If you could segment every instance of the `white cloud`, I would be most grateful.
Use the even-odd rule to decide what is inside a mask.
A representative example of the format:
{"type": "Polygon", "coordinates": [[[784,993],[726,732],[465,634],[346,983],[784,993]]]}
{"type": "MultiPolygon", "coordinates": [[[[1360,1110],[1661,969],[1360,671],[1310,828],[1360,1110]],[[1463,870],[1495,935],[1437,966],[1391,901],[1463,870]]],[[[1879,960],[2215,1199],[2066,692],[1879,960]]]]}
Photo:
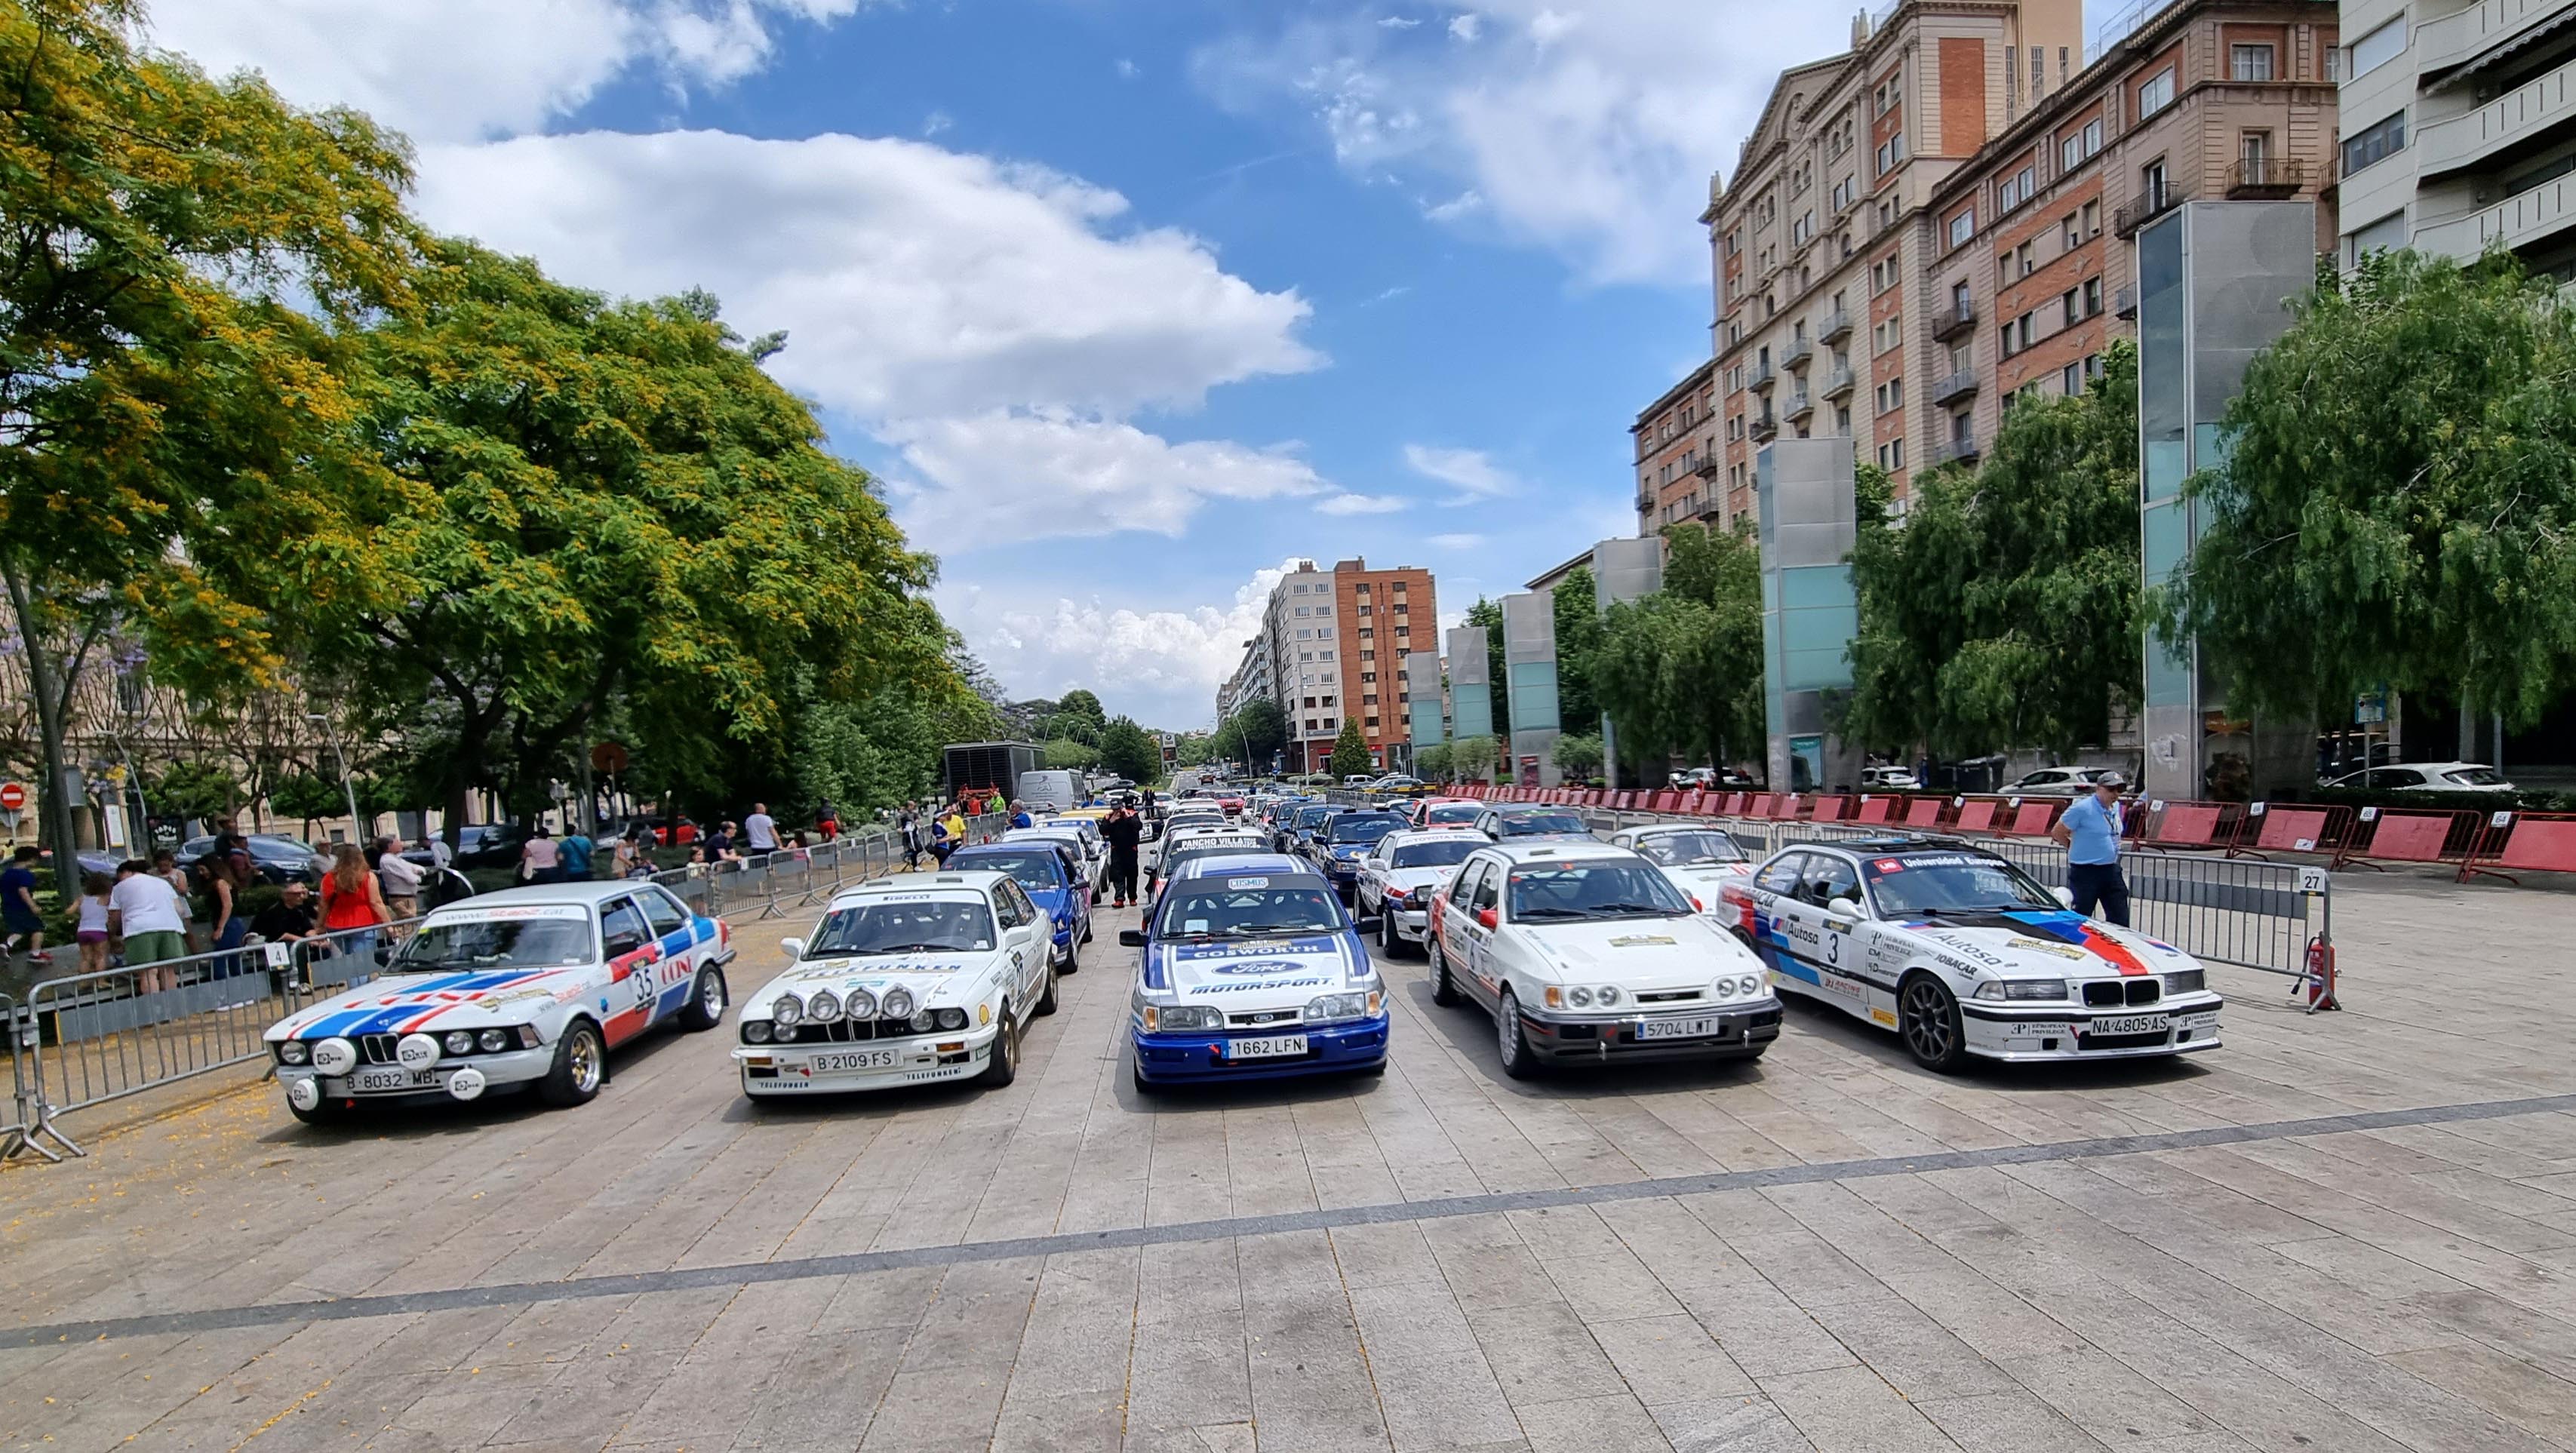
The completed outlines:
{"type": "Polygon", "coordinates": [[[1379,19],[1377,23],[1382,29],[1395,30],[1412,30],[1423,23],[1417,18],[1389,15],[1379,19]]]}
{"type": "Polygon", "coordinates": [[[1115,62],[1115,71],[1121,79],[1133,81],[1141,76],[1141,69],[1132,58],[1120,57],[1115,62]]]}
{"type": "Polygon", "coordinates": [[[1697,224],[1711,171],[1732,171],[1738,142],[1752,126],[1780,69],[1842,51],[1848,40],[1849,12],[1826,6],[1763,4],[1747,0],[1472,0],[1450,16],[1445,45],[1379,27],[1335,0],[1305,0],[1269,32],[1242,35],[1200,52],[1195,69],[1210,96],[1236,107],[1263,96],[1290,101],[1327,133],[1344,168],[1372,182],[1393,177],[1432,194],[1476,192],[1501,237],[1559,252],[1591,282],[1706,283],[1707,234],[1697,224]]]}
{"type": "Polygon", "coordinates": [[[1470,188],[1445,201],[1423,207],[1423,214],[1427,219],[1437,222],[1453,222],[1485,210],[1486,203],[1482,193],[1470,188]]]}
{"type": "Polygon", "coordinates": [[[955,122],[953,116],[943,110],[932,110],[925,118],[920,129],[920,134],[925,138],[935,137],[954,128],[955,122]]]}
{"type": "Polygon", "coordinates": [[[1180,729],[1205,726],[1213,716],[1215,690],[1240,662],[1244,642],[1258,631],[1270,592],[1289,562],[1257,571],[1235,591],[1230,603],[1183,609],[1140,608],[1109,604],[1098,597],[1037,596],[1012,598],[991,587],[940,591],[941,607],[979,655],[1015,691],[1052,696],[1079,685],[1099,692],[1110,711],[1130,713],[1147,725],[1180,729]]]}
{"type": "Polygon", "coordinates": [[[1521,482],[1494,464],[1485,451],[1409,444],[1402,451],[1407,465],[1419,474],[1452,486],[1462,493],[1459,503],[1474,498],[1488,498],[1518,493],[1521,482]]]}
{"type": "Polygon", "coordinates": [[[1315,506],[1318,513],[1335,516],[1372,515],[1399,512],[1407,507],[1409,501],[1397,496],[1375,496],[1352,493],[1342,493],[1322,501],[1315,506]]]}
{"type": "MultiPolygon", "coordinates": [[[[1427,542],[1435,547],[1446,550],[1466,550],[1478,547],[1485,543],[1487,537],[1473,533],[1445,533],[1429,536],[1427,542]]],[[[1454,620],[1443,624],[1455,624],[1454,620]]]]}
{"type": "Polygon", "coordinates": [[[257,68],[286,96],[307,105],[350,104],[424,141],[466,139],[535,129],[580,107],[607,84],[631,72],[651,73],[673,87],[724,86],[760,69],[774,53],[784,24],[827,24],[855,13],[864,0],[178,0],[153,9],[148,33],[154,44],[185,53],[214,73],[257,68]]]}

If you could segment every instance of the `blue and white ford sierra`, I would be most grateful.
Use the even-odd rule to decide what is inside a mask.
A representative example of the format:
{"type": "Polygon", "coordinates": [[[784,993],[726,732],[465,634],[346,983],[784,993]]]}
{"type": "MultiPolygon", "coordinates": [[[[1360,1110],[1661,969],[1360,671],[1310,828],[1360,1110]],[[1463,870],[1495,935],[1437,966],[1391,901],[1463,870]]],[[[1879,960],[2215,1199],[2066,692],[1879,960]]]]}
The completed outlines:
{"type": "Polygon", "coordinates": [[[1339,1071],[1381,1073],[1387,1064],[1389,1025],[1385,988],[1360,936],[1379,927],[1374,920],[1352,920],[1330,881],[1313,866],[1280,854],[1247,852],[1196,857],[1180,865],[1141,929],[1122,931],[1121,943],[1143,950],[1131,997],[1132,1076],[1140,1092],[1179,1083],[1268,1078],[1339,1071]]]}

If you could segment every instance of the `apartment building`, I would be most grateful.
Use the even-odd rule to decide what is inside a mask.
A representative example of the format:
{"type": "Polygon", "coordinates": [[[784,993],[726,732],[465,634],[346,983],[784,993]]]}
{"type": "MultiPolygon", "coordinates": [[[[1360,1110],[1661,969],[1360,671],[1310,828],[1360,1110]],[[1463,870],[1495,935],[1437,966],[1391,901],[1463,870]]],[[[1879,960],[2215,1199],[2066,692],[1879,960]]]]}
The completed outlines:
{"type": "Polygon", "coordinates": [[[2347,267],[2372,249],[2406,247],[2466,260],[2497,244],[2516,252],[2534,271],[2576,280],[2576,0],[2344,0],[2341,99],[2345,121],[2339,155],[2340,253],[2347,267]]]}
{"type": "Polygon", "coordinates": [[[1671,388],[1634,421],[1631,431],[1637,486],[1635,501],[1640,535],[1650,534],[1663,526],[1717,512],[1723,503],[1715,483],[1722,471],[1720,430],[1714,388],[1715,364],[1712,359],[1671,388]]]}
{"type": "Polygon", "coordinates": [[[1244,653],[1236,669],[1220,687],[1217,694],[1217,719],[1220,725],[1253,700],[1277,699],[1268,634],[1266,630],[1244,641],[1244,653]]]}
{"type": "MultiPolygon", "coordinates": [[[[2135,335],[2136,251],[2130,241],[2141,227],[2188,201],[2320,201],[2334,174],[2338,16],[2332,0],[2174,0],[2098,51],[2092,63],[1929,190],[1925,268],[1913,291],[1922,315],[1920,383],[1903,406],[1906,467],[1976,460],[2016,395],[2077,393],[2097,374],[2110,339],[2135,335]]],[[[2318,251],[2335,246],[2334,208],[2320,204],[2318,251]]]]}
{"type": "Polygon", "coordinates": [[[1936,354],[1914,287],[1931,258],[1932,229],[1923,222],[1933,191],[2000,134],[2067,86],[2083,62],[2082,0],[1900,0],[1855,22],[1849,52],[1784,71],[1740,153],[1732,185],[1714,183],[1707,212],[1717,304],[1713,351],[1720,436],[1716,475],[1703,486],[1703,514],[1728,522],[1752,511],[1754,451],[1774,438],[1848,437],[1903,481],[1916,459],[1909,421],[1936,354]]]}
{"type": "Polygon", "coordinates": [[[1320,770],[1347,719],[1357,719],[1374,758],[1381,764],[1402,759],[1411,739],[1404,657],[1417,646],[1436,650],[1437,600],[1429,571],[1409,566],[1374,571],[1359,557],[1322,570],[1312,560],[1298,560],[1275,586],[1265,613],[1265,637],[1278,699],[1288,722],[1290,763],[1296,771],[1320,770]]]}

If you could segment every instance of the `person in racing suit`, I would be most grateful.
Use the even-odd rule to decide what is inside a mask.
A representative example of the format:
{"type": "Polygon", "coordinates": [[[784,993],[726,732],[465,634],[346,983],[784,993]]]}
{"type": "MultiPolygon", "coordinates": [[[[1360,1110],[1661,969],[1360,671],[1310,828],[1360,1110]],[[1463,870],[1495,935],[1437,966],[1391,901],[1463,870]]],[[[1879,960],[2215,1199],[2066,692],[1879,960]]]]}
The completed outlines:
{"type": "Polygon", "coordinates": [[[1116,907],[1124,909],[1138,898],[1137,885],[1142,835],[1141,821],[1132,809],[1116,808],[1101,822],[1099,831],[1110,848],[1110,877],[1116,907]]]}

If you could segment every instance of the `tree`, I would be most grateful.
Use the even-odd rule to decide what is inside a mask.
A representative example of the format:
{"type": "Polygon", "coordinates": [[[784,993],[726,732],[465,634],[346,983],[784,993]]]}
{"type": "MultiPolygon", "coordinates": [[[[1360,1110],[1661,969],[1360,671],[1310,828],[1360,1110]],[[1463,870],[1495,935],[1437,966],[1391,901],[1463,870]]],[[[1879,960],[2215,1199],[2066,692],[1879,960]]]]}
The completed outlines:
{"type": "Polygon", "coordinates": [[[1595,579],[1588,565],[1577,565],[1552,592],[1553,620],[1557,658],[1560,725],[1567,731],[1582,732],[1598,725],[1602,714],[1593,683],[1603,630],[1595,579]]]}
{"type": "Polygon", "coordinates": [[[1714,763],[1755,756],[1763,739],[1763,655],[1758,548],[1749,532],[1686,524],[1665,530],[1668,560],[1662,588],[1635,601],[1615,603],[1606,614],[1594,665],[1598,695],[1617,727],[1623,759],[1642,763],[1680,750],[1714,763]]]}
{"type": "Polygon", "coordinates": [[[1085,770],[1098,766],[1103,758],[1100,749],[1086,744],[1065,739],[1052,739],[1043,744],[1043,765],[1050,770],[1085,770]]]}
{"type": "Polygon", "coordinates": [[[311,771],[295,771],[278,777],[267,786],[267,803],[272,810],[288,818],[297,820],[308,833],[314,820],[340,816],[347,811],[345,795],[337,778],[328,779],[311,771]]]}
{"type": "Polygon", "coordinates": [[[1605,761],[1603,739],[1597,734],[1566,733],[1557,739],[1551,753],[1554,763],[1565,775],[1578,780],[1587,780],[1599,774],[1605,761]]]}
{"type": "Polygon", "coordinates": [[[2226,462],[2188,485],[2204,514],[2203,537],[2152,607],[2161,639],[2174,646],[2193,636],[2226,685],[2228,706],[2291,720],[2347,720],[2354,696],[2380,687],[2433,693],[2526,726],[2576,686],[2576,320],[2550,278],[2530,278],[2505,254],[2466,266],[2407,253],[2377,255],[2346,280],[2325,270],[2286,334],[2253,360],[2225,417],[2226,462]]]}
{"type": "Polygon", "coordinates": [[[1457,779],[1467,781],[1491,781],[1496,763],[1496,741],[1494,737],[1481,735],[1462,738],[1451,744],[1451,762],[1457,779]]]}
{"type": "Polygon", "coordinates": [[[237,773],[227,764],[209,757],[174,763],[157,777],[150,786],[148,799],[156,811],[167,816],[206,821],[230,817],[243,800],[242,786],[237,773]]]}
{"type": "Polygon", "coordinates": [[[1100,765],[1106,770],[1140,783],[1156,781],[1163,776],[1159,743],[1133,720],[1123,715],[1108,722],[1103,730],[1100,747],[1100,765]]]}
{"type": "Polygon", "coordinates": [[[2004,748],[2043,747],[2065,752],[2107,742],[2112,712],[2136,696],[2140,680],[2137,368],[2134,346],[2117,341],[2106,354],[2103,375],[2078,396],[2023,398],[2008,404],[1992,450],[1975,472],[1936,469],[1917,478],[1914,504],[1900,525],[1879,509],[1865,516],[1852,559],[1861,622],[1847,730],[1870,745],[1900,749],[1920,741],[1943,754],[1972,755],[2004,748]]]}
{"type": "Polygon", "coordinates": [[[1503,617],[1500,605],[1482,597],[1465,613],[1464,624],[1484,628],[1486,633],[1493,733],[1499,738],[1506,740],[1511,729],[1508,673],[1503,640],[1503,617]]]}
{"type": "Polygon", "coordinates": [[[1327,770],[1337,779],[1370,774],[1375,768],[1357,719],[1345,717],[1338,737],[1328,759],[1327,770]]]}
{"type": "Polygon", "coordinates": [[[1414,756],[1414,773],[1427,781],[1448,781],[1454,779],[1455,771],[1454,745],[1444,742],[1418,747],[1414,756]]]}
{"type": "Polygon", "coordinates": [[[1066,694],[1057,704],[1056,715],[1085,719],[1095,727],[1105,727],[1108,723],[1103,706],[1095,694],[1087,690],[1077,689],[1066,694]]]}
{"type": "Polygon", "coordinates": [[[149,641],[154,672],[178,685],[239,688],[273,677],[279,659],[256,614],[203,578],[184,542],[253,516],[293,513],[302,462],[347,404],[334,367],[342,346],[335,327],[370,308],[400,304],[411,251],[398,193],[409,179],[404,145],[354,112],[301,113],[252,76],[211,81],[179,58],[137,54],[131,39],[143,16],[135,0],[24,0],[0,9],[0,316],[0,573],[27,667],[46,772],[39,802],[65,894],[77,890],[63,715],[84,654],[119,613],[149,641]]]}

